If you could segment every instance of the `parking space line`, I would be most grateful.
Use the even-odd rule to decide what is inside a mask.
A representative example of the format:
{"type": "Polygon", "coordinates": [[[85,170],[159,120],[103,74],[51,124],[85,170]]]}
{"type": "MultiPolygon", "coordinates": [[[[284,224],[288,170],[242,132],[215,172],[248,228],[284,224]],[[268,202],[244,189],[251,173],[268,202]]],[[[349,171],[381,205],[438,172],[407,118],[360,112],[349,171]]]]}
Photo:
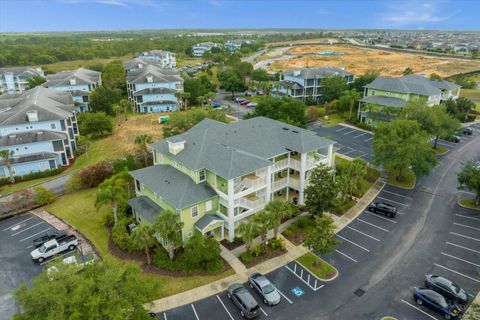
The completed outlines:
{"type": "Polygon", "coordinates": [[[191,304],[193,310],[197,320],[199,320],[198,314],[197,313],[193,304],[191,304]]]}
{"type": "Polygon", "coordinates": [[[268,314],[264,311],[262,307],[260,307],[260,309],[264,314],[264,315],[268,317],[268,314]]]}
{"type": "MultiPolygon", "coordinates": [[[[163,313],[164,316],[164,320],[168,320],[167,317],[166,312],[163,313]]],[[[232,320],[234,320],[233,317],[232,320]]]]}
{"type": "Polygon", "coordinates": [[[480,231],[480,228],[477,228],[465,225],[458,223],[452,223],[455,225],[460,226],[466,228],[467,228],[475,230],[480,231]]]}
{"type": "Polygon", "coordinates": [[[479,251],[469,248],[453,243],[449,242],[446,242],[446,244],[457,247],[461,248],[468,251],[474,252],[480,254],[480,251],[479,251]]]}
{"type": "Polygon", "coordinates": [[[475,263],[458,257],[442,252],[440,252],[442,255],[458,260],[474,266],[479,267],[480,267],[480,264],[475,263]]]}
{"type": "Polygon", "coordinates": [[[368,133],[364,132],[352,138],[355,139],[364,135],[368,133]]]}
{"type": "Polygon", "coordinates": [[[366,155],[368,155],[368,153],[369,152],[365,153],[357,157],[357,158],[361,158],[365,156],[366,155]]]}
{"type": "Polygon", "coordinates": [[[437,318],[431,315],[424,311],[412,304],[408,302],[403,299],[400,300],[409,306],[413,308],[427,316],[431,318],[431,319],[438,320],[437,318]]]}
{"type": "Polygon", "coordinates": [[[342,255],[356,263],[358,263],[358,261],[353,258],[342,252],[337,249],[335,249],[336,252],[342,255]]]}
{"type": "Polygon", "coordinates": [[[339,238],[352,244],[368,252],[370,252],[370,250],[356,243],[341,236],[337,234],[337,238],[338,236],[339,238]]]}
{"type": "Polygon", "coordinates": [[[377,214],[376,214],[366,211],[363,212],[369,215],[386,221],[396,224],[397,222],[391,219],[388,219],[384,217],[380,216],[377,214]]]}
{"type": "Polygon", "coordinates": [[[401,203],[397,201],[396,201],[386,198],[379,196],[376,197],[379,199],[380,199],[395,203],[403,206],[407,206],[407,204],[401,203]]]}
{"type": "Polygon", "coordinates": [[[275,288],[279,294],[291,304],[293,304],[293,302],[285,295],[276,287],[275,288]]]}
{"type": "Polygon", "coordinates": [[[336,130],[336,132],[338,132],[342,131],[346,129],[348,129],[348,127],[343,127],[340,129],[336,130]]]}
{"type": "Polygon", "coordinates": [[[365,140],[363,141],[366,142],[367,142],[373,139],[374,138],[372,135],[372,137],[365,140]]]}
{"type": "Polygon", "coordinates": [[[366,224],[374,227],[384,231],[387,232],[388,232],[390,231],[386,229],[378,226],[372,223],[366,221],[360,218],[355,219],[366,224]]]}
{"type": "Polygon", "coordinates": [[[456,216],[457,216],[470,219],[480,221],[480,218],[476,218],[467,216],[466,215],[456,214],[456,216]]]}
{"type": "Polygon", "coordinates": [[[42,233],[50,230],[51,229],[53,228],[51,227],[50,227],[46,229],[37,233],[27,237],[20,240],[18,241],[21,242],[22,242],[26,240],[36,236],[42,233]]]}
{"type": "Polygon", "coordinates": [[[393,192],[389,191],[383,189],[382,192],[383,192],[399,196],[409,199],[414,199],[411,197],[407,196],[393,192]]]}
{"type": "MultiPolygon", "coordinates": [[[[323,286],[323,285],[319,287],[313,287],[310,283],[303,279],[303,267],[300,277],[296,272],[296,268],[297,264],[295,262],[295,270],[293,270],[287,265],[285,265],[285,269],[286,268],[291,272],[298,278],[307,285],[314,291],[318,291],[317,290],[322,288],[323,286]]],[[[316,284],[318,282],[315,282],[315,286],[316,284]]]]}
{"type": "Polygon", "coordinates": [[[348,228],[359,233],[372,239],[376,241],[380,241],[380,240],[372,236],[365,233],[354,228],[353,227],[347,226],[347,228],[348,228]]]}
{"type": "Polygon", "coordinates": [[[21,224],[33,218],[32,216],[22,221],[17,223],[2,230],[3,231],[5,231],[21,224]]]}
{"type": "Polygon", "coordinates": [[[458,190],[458,192],[467,194],[472,195],[476,195],[476,193],[470,192],[468,191],[458,190]]]}
{"type": "Polygon", "coordinates": [[[346,155],[353,152],[358,151],[354,149],[351,148],[349,147],[347,148],[351,149],[353,150],[351,150],[345,153],[341,153],[341,154],[346,155]]]}
{"type": "MultiPolygon", "coordinates": [[[[233,316],[231,314],[228,309],[227,309],[225,305],[221,299],[217,294],[216,296],[222,305],[229,316],[231,320],[234,320],[233,316]]],[[[167,320],[166,318],[165,316],[165,320],[167,320]]]]}
{"type": "Polygon", "coordinates": [[[31,246],[27,246],[26,249],[30,249],[33,248],[33,245],[29,245],[31,246]]]}
{"type": "Polygon", "coordinates": [[[442,268],[458,275],[462,276],[478,283],[480,283],[480,280],[474,278],[456,271],[444,266],[440,265],[436,263],[433,264],[436,266],[442,268]]]}
{"type": "Polygon", "coordinates": [[[341,134],[345,135],[349,134],[353,132],[354,132],[358,131],[354,129],[354,130],[349,131],[349,132],[343,133],[341,134]]]}
{"type": "Polygon", "coordinates": [[[45,222],[43,221],[42,221],[38,222],[38,223],[24,229],[15,233],[14,233],[11,235],[12,237],[21,233],[28,230],[33,228],[45,222]]]}
{"type": "Polygon", "coordinates": [[[457,236],[469,239],[480,242],[480,239],[478,239],[471,237],[467,236],[457,233],[453,232],[449,232],[450,234],[457,235],[457,236]]]}

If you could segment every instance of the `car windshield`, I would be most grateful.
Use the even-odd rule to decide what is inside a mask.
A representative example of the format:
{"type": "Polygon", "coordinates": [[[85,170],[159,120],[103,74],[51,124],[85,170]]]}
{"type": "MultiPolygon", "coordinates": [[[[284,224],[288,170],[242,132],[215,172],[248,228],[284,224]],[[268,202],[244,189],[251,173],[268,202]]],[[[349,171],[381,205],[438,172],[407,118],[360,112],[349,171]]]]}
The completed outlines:
{"type": "Polygon", "coordinates": [[[41,253],[45,253],[47,249],[47,248],[44,243],[39,249],[40,254],[41,253]]]}
{"type": "Polygon", "coordinates": [[[274,291],[276,289],[270,284],[268,284],[262,288],[262,290],[264,294],[268,294],[274,291]]]}
{"type": "Polygon", "coordinates": [[[454,283],[451,284],[451,290],[452,288],[453,292],[458,293],[456,294],[460,293],[461,288],[459,287],[454,283]]]}

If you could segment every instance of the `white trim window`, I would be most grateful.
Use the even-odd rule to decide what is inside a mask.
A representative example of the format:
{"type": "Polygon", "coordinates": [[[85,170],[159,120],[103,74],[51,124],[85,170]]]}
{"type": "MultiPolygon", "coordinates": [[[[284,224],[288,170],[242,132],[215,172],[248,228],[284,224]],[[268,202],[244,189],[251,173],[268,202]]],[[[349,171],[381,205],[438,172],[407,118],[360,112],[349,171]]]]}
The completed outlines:
{"type": "Polygon", "coordinates": [[[212,211],[212,200],[208,200],[205,205],[206,208],[205,209],[206,212],[210,211],[211,209],[212,211]]]}
{"type": "Polygon", "coordinates": [[[191,214],[192,218],[193,218],[197,217],[199,213],[199,209],[198,206],[193,206],[191,209],[191,214]]]}

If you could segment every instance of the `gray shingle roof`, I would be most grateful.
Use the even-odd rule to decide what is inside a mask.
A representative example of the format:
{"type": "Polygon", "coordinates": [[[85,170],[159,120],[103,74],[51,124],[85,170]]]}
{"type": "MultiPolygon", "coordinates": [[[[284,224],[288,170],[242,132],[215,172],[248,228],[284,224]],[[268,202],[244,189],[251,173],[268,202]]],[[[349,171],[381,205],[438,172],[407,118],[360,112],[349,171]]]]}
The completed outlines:
{"type": "Polygon", "coordinates": [[[5,68],[0,68],[0,75],[8,72],[8,73],[12,72],[14,76],[27,77],[31,77],[35,75],[45,76],[41,68],[29,67],[7,67],[5,68]]]}
{"type": "Polygon", "coordinates": [[[377,77],[374,81],[364,87],[401,93],[409,93],[423,95],[425,96],[440,95],[442,89],[453,89],[461,87],[457,85],[444,80],[434,80],[418,75],[410,75],[396,78],[384,77],[377,77]]]}
{"type": "Polygon", "coordinates": [[[282,86],[291,88],[292,89],[303,89],[303,86],[294,81],[284,80],[282,80],[277,83],[282,86]]]}
{"type": "Polygon", "coordinates": [[[202,231],[209,225],[212,223],[221,222],[225,221],[221,218],[213,214],[206,214],[195,223],[195,227],[202,231]]]}
{"type": "Polygon", "coordinates": [[[335,67],[319,67],[317,68],[304,68],[285,71],[284,74],[285,75],[300,77],[304,79],[320,78],[324,78],[329,77],[335,75],[348,76],[353,75],[343,69],[335,67]]]}
{"type": "Polygon", "coordinates": [[[148,64],[138,70],[127,73],[127,83],[147,83],[147,76],[151,76],[154,83],[182,82],[179,70],[171,68],[171,69],[160,68],[159,66],[152,64],[148,64]]]}
{"type": "Polygon", "coordinates": [[[5,94],[0,96],[0,125],[11,125],[28,123],[26,115],[26,111],[37,111],[39,122],[44,121],[65,119],[71,116],[76,108],[74,104],[70,93],[52,89],[44,88],[40,86],[21,93],[15,94],[5,94]]]}
{"type": "Polygon", "coordinates": [[[141,182],[158,195],[177,209],[185,208],[215,196],[217,195],[213,188],[209,186],[206,182],[196,184],[191,178],[175,168],[168,165],[156,165],[130,172],[133,177],[141,182]]]}
{"type": "Polygon", "coordinates": [[[149,223],[154,224],[157,216],[164,210],[161,207],[149,198],[145,196],[140,196],[135,198],[128,200],[128,204],[135,210],[141,213],[142,215],[149,223]]]}
{"type": "Polygon", "coordinates": [[[149,88],[141,90],[135,92],[134,95],[135,96],[141,96],[151,94],[158,94],[173,93],[177,92],[176,90],[168,88],[149,88]]]}
{"type": "MultiPolygon", "coordinates": [[[[59,155],[55,153],[45,152],[41,152],[39,153],[34,153],[22,156],[20,156],[16,157],[15,154],[12,160],[12,164],[22,163],[34,161],[45,160],[56,159],[59,155]]],[[[3,160],[0,160],[0,166],[4,166],[5,164],[5,160],[1,159],[3,160]]]]}
{"type": "Polygon", "coordinates": [[[303,153],[325,148],[334,142],[333,141],[325,139],[308,130],[303,129],[264,117],[258,117],[252,119],[226,124],[208,119],[204,120],[186,132],[177,136],[186,141],[184,150],[175,155],[169,153],[168,144],[166,140],[152,144],[153,148],[194,170],[205,168],[226,179],[232,179],[272,165],[272,161],[266,160],[291,151],[303,153]]]}
{"type": "Polygon", "coordinates": [[[146,65],[155,65],[161,68],[162,67],[162,63],[160,61],[154,60],[146,60],[136,57],[138,58],[134,58],[125,62],[124,61],[124,66],[127,71],[131,69],[135,69],[139,68],[139,65],[141,65],[143,69],[146,65]]]}
{"type": "Polygon", "coordinates": [[[404,107],[406,103],[406,101],[402,99],[394,97],[378,96],[370,96],[360,100],[361,102],[377,104],[385,106],[394,107],[404,107]]]}
{"type": "Polygon", "coordinates": [[[143,106],[149,106],[166,105],[176,105],[177,102],[175,101],[161,100],[163,101],[150,101],[142,103],[140,104],[143,106]]]}
{"type": "Polygon", "coordinates": [[[46,77],[47,80],[44,84],[45,87],[70,86],[70,79],[75,79],[76,82],[75,85],[96,84],[100,82],[101,76],[101,72],[99,72],[83,68],[80,68],[75,70],[59,72],[55,74],[51,74],[46,77]]]}
{"type": "Polygon", "coordinates": [[[17,145],[46,141],[62,140],[68,137],[65,133],[46,130],[36,130],[32,131],[24,132],[19,133],[11,134],[4,136],[0,136],[0,145],[1,147],[17,145]]]}

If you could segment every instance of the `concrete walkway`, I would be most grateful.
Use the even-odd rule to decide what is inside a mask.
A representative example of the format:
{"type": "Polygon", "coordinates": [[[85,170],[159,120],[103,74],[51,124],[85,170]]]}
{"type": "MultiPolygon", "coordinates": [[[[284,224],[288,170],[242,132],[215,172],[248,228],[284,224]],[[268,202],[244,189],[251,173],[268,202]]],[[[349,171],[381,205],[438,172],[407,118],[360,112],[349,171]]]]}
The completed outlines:
{"type": "Polygon", "coordinates": [[[246,276],[247,274],[247,270],[244,264],[240,261],[238,257],[234,255],[231,251],[226,248],[221,244],[219,244],[221,249],[221,253],[220,254],[223,259],[229,263],[232,268],[236,273],[236,274],[246,276]]]}

